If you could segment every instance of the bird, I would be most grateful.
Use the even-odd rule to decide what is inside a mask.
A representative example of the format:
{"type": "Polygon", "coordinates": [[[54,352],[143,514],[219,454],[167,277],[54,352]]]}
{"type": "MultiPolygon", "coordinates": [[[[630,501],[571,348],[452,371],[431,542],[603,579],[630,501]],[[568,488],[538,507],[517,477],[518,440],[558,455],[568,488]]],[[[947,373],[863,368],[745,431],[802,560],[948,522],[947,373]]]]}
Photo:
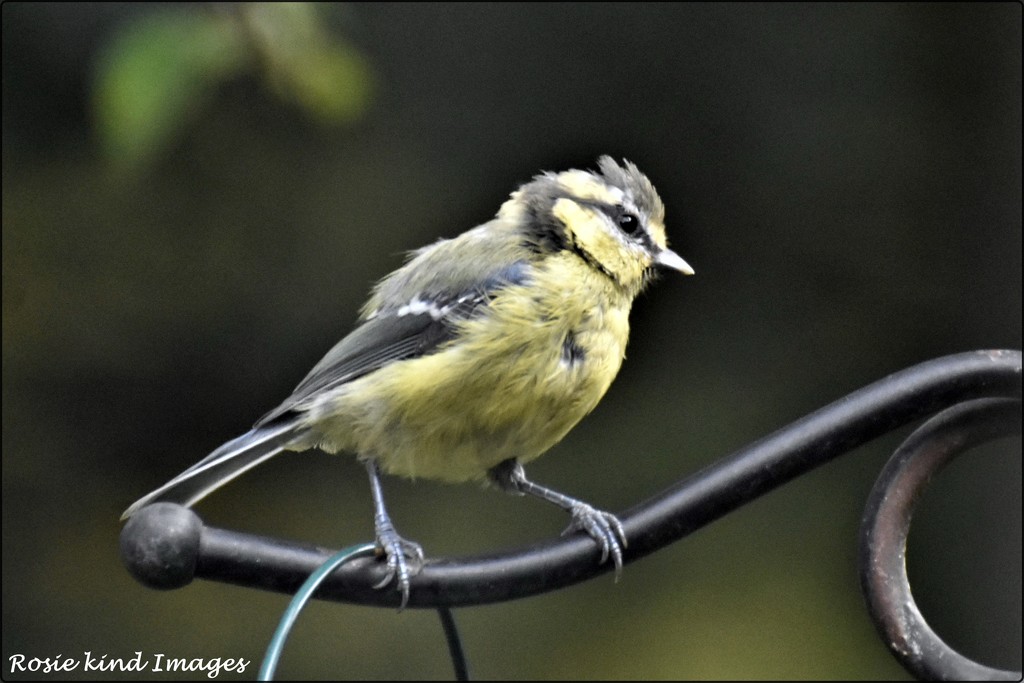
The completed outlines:
{"type": "Polygon", "coordinates": [[[651,181],[632,162],[601,156],[596,169],[543,172],[513,191],[492,219],[453,238],[442,239],[410,253],[405,263],[375,285],[352,331],[329,350],[282,403],[259,419],[251,430],[219,447],[199,462],[131,505],[121,516],[125,520],[152,503],[167,501],[189,506],[246,471],[285,451],[353,452],[367,469],[373,501],[375,541],[387,567],[378,589],[394,582],[406,606],[412,578],[425,563],[422,547],[398,534],[384,503],[380,474],[453,482],[484,481],[510,493],[540,498],[569,512],[571,522],[564,533],[586,532],[599,546],[601,564],[611,558],[618,578],[627,541],[621,521],[614,515],[528,479],[523,466],[549,450],[600,403],[626,357],[631,304],[661,270],[693,275],[693,268],[667,245],[663,202],[651,181]]]}

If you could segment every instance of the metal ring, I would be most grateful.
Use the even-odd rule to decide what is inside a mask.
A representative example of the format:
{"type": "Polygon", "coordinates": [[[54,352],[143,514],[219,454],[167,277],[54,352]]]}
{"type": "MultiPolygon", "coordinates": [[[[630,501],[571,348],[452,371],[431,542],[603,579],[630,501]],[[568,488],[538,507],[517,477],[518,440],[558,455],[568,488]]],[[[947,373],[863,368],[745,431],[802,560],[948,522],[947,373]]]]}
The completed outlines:
{"type": "Polygon", "coordinates": [[[875,484],[868,500],[861,527],[860,560],[861,584],[873,619],[883,639],[903,666],[919,679],[962,680],[1021,680],[1021,673],[984,666],[962,655],[947,645],[928,625],[913,599],[906,570],[906,544],[913,508],[933,476],[947,464],[968,449],[989,441],[1021,432],[1021,402],[1016,399],[979,399],[958,404],[938,414],[915,431],[890,458],[875,484]]]}

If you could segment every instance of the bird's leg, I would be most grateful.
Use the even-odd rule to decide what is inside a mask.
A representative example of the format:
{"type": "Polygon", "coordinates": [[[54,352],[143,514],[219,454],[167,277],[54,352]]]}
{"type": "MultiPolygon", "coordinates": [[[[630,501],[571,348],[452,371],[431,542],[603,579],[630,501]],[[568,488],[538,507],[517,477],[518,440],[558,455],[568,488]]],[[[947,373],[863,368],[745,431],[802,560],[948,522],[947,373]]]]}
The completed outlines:
{"type": "Polygon", "coordinates": [[[419,544],[407,540],[398,535],[385,508],[380,481],[379,471],[375,459],[369,458],[364,461],[369,477],[375,512],[374,519],[376,542],[386,558],[387,570],[385,577],[374,588],[383,588],[394,579],[402,596],[400,609],[404,609],[408,601],[410,586],[410,577],[419,572],[424,561],[424,552],[419,544]],[[414,563],[411,569],[409,563],[410,559],[414,563]]]}
{"type": "Polygon", "coordinates": [[[489,470],[490,479],[507,492],[520,495],[531,495],[553,504],[569,512],[571,516],[571,522],[562,535],[566,535],[582,529],[597,542],[601,550],[601,563],[605,562],[610,555],[615,566],[615,576],[617,581],[621,574],[623,549],[628,545],[621,521],[613,514],[596,509],[586,503],[530,481],[526,476],[522,466],[516,459],[508,459],[489,470]]]}

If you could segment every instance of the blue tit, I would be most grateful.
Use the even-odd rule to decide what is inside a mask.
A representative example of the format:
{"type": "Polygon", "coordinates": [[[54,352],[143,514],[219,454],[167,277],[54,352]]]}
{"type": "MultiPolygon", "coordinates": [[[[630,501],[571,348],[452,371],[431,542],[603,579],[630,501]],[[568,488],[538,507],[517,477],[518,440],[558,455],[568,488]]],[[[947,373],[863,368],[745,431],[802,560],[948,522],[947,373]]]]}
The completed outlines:
{"type": "Polygon", "coordinates": [[[384,506],[379,473],[452,482],[488,480],[510,493],[535,496],[565,509],[572,517],[566,533],[583,530],[598,543],[602,563],[611,557],[618,574],[627,540],[617,517],[528,480],[522,467],[555,445],[600,402],[621,367],[627,343],[631,303],[661,268],[692,275],[693,269],[667,246],[663,204],[651,182],[632,164],[603,156],[596,171],[576,170],[540,174],[511,194],[493,219],[452,239],[443,239],[413,252],[404,265],[376,284],[354,330],[334,346],[282,404],[259,419],[251,431],[217,448],[209,456],[127,508],[122,519],[159,500],[191,505],[237,476],[281,452],[319,448],[330,453],[356,453],[369,474],[375,509],[375,535],[388,565],[380,587],[394,581],[406,604],[411,576],[423,565],[423,549],[398,535],[384,506]]]}

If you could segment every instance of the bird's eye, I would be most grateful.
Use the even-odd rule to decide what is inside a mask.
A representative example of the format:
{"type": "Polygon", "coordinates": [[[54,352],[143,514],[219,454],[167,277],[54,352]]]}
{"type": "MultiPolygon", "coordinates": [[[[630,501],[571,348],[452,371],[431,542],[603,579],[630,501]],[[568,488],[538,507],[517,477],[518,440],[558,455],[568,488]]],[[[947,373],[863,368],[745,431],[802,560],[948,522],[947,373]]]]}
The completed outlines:
{"type": "Polygon", "coordinates": [[[617,223],[620,229],[627,234],[632,236],[641,230],[641,222],[637,216],[623,210],[619,207],[621,212],[617,218],[617,223]]]}

